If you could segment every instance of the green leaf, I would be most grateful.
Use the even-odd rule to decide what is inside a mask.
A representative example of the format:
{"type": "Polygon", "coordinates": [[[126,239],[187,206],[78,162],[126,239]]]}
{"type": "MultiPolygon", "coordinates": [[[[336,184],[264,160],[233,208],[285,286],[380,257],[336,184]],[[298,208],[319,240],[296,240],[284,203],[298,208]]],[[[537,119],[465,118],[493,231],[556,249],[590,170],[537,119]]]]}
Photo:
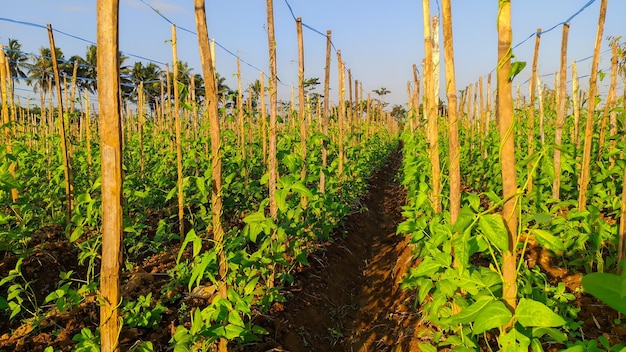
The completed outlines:
{"type": "Polygon", "coordinates": [[[544,247],[553,251],[565,251],[566,247],[563,241],[557,237],[553,235],[547,231],[539,229],[532,229],[531,231],[535,236],[535,238],[539,244],[540,244],[544,247]]]}
{"type": "Polygon", "coordinates": [[[77,226],[72,232],[70,236],[69,235],[69,240],[71,243],[76,241],[77,240],[83,235],[84,231],[82,226],[77,226]]]}
{"type": "Polygon", "coordinates": [[[515,314],[518,322],[525,327],[556,327],[565,325],[566,321],[562,317],[555,313],[548,307],[544,304],[527,298],[522,298],[519,302],[515,314]]]}
{"type": "Polygon", "coordinates": [[[478,225],[483,234],[499,249],[503,252],[508,251],[508,233],[501,215],[497,214],[489,214],[479,217],[478,225]]]}
{"type": "Polygon", "coordinates": [[[458,324],[464,324],[476,321],[477,315],[491,303],[494,302],[494,299],[488,296],[481,296],[477,301],[467,307],[463,308],[458,314],[452,316],[451,319],[452,322],[458,324]]]}
{"type": "Polygon", "coordinates": [[[284,189],[276,189],[275,192],[275,198],[278,209],[283,213],[287,211],[288,209],[288,204],[286,200],[287,194],[288,194],[288,190],[284,189]]]}
{"type": "Polygon", "coordinates": [[[442,267],[442,265],[438,263],[431,257],[426,257],[415,269],[411,269],[410,274],[411,277],[429,276],[433,274],[438,271],[438,269],[442,267]]]}
{"type": "Polygon", "coordinates": [[[508,76],[508,80],[511,81],[525,68],[526,64],[526,62],[522,61],[516,61],[511,63],[511,67],[508,76]]]}
{"type": "Polygon", "coordinates": [[[461,234],[455,233],[452,237],[452,243],[454,250],[455,259],[458,266],[459,274],[463,275],[464,270],[468,267],[470,254],[469,232],[465,231],[461,234]]]}
{"type": "Polygon", "coordinates": [[[511,329],[510,331],[501,334],[499,338],[499,343],[501,347],[501,351],[506,352],[527,352],[530,344],[530,339],[515,329],[511,329]]]}
{"type": "Polygon", "coordinates": [[[548,335],[552,337],[556,342],[563,343],[568,340],[567,339],[567,335],[566,335],[562,332],[556,329],[549,327],[537,327],[532,329],[532,336],[536,338],[541,338],[546,335],[548,335]]]}
{"type": "Polygon", "coordinates": [[[540,341],[538,338],[533,338],[531,341],[531,348],[532,352],[544,352],[544,350],[540,341]]]}
{"type": "Polygon", "coordinates": [[[540,212],[538,213],[533,214],[533,218],[536,223],[539,224],[549,224],[552,218],[551,214],[546,212],[540,212]]]}
{"type": "Polygon", "coordinates": [[[229,323],[237,326],[244,327],[245,325],[241,317],[238,312],[239,311],[233,310],[231,312],[230,310],[228,317],[228,321],[229,323]]]}
{"type": "Polygon", "coordinates": [[[626,270],[624,270],[621,276],[607,273],[593,273],[586,275],[582,278],[582,285],[585,291],[589,293],[611,307],[625,315],[626,313],[626,280],[624,274],[626,270]]]}
{"type": "Polygon", "coordinates": [[[246,330],[242,327],[231,324],[229,324],[224,327],[224,333],[223,337],[224,337],[229,340],[231,340],[242,335],[242,333],[246,330]]]}
{"type": "Polygon", "coordinates": [[[488,330],[501,327],[510,322],[512,314],[502,301],[492,301],[483,309],[477,315],[472,333],[475,335],[481,334],[488,330]]]}
{"type": "Polygon", "coordinates": [[[473,223],[475,214],[467,207],[463,207],[460,212],[456,222],[453,226],[452,231],[454,233],[462,233],[473,223]]]}
{"type": "Polygon", "coordinates": [[[418,346],[420,351],[429,352],[436,352],[437,350],[437,348],[431,344],[419,343],[418,342],[418,346]]]}
{"type": "Polygon", "coordinates": [[[309,198],[313,198],[313,194],[306,186],[302,181],[296,181],[291,187],[293,191],[294,191],[305,197],[309,198]]]}

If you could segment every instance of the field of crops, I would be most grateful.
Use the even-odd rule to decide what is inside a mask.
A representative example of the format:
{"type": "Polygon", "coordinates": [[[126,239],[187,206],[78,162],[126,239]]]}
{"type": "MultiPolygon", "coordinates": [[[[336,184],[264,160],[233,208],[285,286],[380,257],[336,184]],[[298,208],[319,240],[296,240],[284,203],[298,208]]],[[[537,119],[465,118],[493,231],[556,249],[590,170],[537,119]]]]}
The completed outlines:
{"type": "MultiPolygon", "coordinates": [[[[408,106],[389,109],[383,100],[364,96],[362,85],[353,80],[337,49],[333,58],[331,36],[328,31],[322,94],[314,91],[320,79],[305,79],[301,18],[296,19],[300,51],[298,95],[279,102],[272,0],[267,0],[269,74],[250,84],[245,97],[239,70],[237,90],[229,90],[215,70],[203,0],[195,0],[197,34],[203,73],[194,75],[177,59],[177,26],[172,26],[172,68],[159,76],[151,65],[120,66],[127,58],[120,56],[116,1],[98,1],[98,45],[89,47],[86,59],[64,60],[49,25],[50,49],[29,62],[15,39],[0,51],[2,117],[0,145],[0,351],[448,351],[626,351],[626,260],[626,133],[626,46],[621,37],[602,37],[608,0],[602,0],[588,91],[581,89],[575,65],[567,60],[568,21],[562,24],[561,68],[551,89],[537,73],[542,31],[535,33],[535,59],[529,64],[517,61],[512,52],[510,2],[500,0],[498,15],[498,62],[491,90],[492,75],[458,91],[456,85],[450,0],[442,0],[443,52],[439,52],[429,1],[423,0],[425,61],[408,84],[408,106]],[[32,106],[15,99],[15,83],[28,70],[41,100],[32,106]],[[523,70],[531,70],[529,96],[515,95],[512,80],[523,70]],[[607,73],[598,68],[601,42],[610,42],[611,67],[607,73]],[[439,56],[445,62],[445,100],[437,100],[439,56]],[[331,70],[338,80],[337,107],[329,103],[331,70]],[[608,92],[600,95],[597,83],[610,81],[608,92]],[[97,109],[89,100],[97,93],[97,109]]],[[[373,92],[384,97],[384,88],[373,92]]]]}

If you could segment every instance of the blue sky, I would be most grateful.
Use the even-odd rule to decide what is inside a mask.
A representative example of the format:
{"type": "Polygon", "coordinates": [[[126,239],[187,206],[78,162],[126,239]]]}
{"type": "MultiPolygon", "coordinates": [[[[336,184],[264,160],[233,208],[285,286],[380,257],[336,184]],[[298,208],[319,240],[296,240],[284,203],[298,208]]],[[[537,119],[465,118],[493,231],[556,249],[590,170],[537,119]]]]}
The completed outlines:
{"type": "MultiPolygon", "coordinates": [[[[302,17],[304,23],[324,33],[331,29],[335,47],[339,49],[354,78],[362,82],[366,93],[384,86],[392,92],[384,99],[391,104],[406,103],[406,82],[412,79],[412,65],[421,63],[423,57],[422,2],[418,0],[373,1],[369,0],[289,0],[295,15],[302,17]]],[[[259,69],[268,72],[268,60],[265,0],[237,0],[221,1],[207,0],[209,35],[255,68],[242,63],[242,77],[245,85],[259,78],[259,69]]],[[[495,67],[497,51],[496,19],[498,2],[494,0],[452,0],[457,87],[461,89],[487,75],[495,67]]],[[[49,22],[55,29],[91,41],[96,41],[96,18],[95,1],[73,0],[18,0],[5,3],[0,17],[44,25],[49,22]]],[[[171,62],[171,25],[141,0],[120,0],[120,46],[124,53],[145,57],[158,62],[171,62]]],[[[512,0],[513,43],[519,43],[540,28],[547,29],[565,20],[585,5],[590,0],[512,0]]],[[[295,22],[284,0],[274,0],[279,79],[285,84],[278,87],[281,99],[289,99],[291,85],[297,86],[297,44],[295,22]]],[[[571,22],[568,52],[568,63],[592,55],[601,0],[597,0],[571,22]]],[[[37,53],[40,46],[48,46],[47,31],[43,29],[0,20],[0,43],[6,45],[9,38],[19,39],[25,52],[37,53]]],[[[195,31],[193,0],[144,0],[179,27],[195,31]]],[[[319,77],[323,82],[325,47],[325,37],[305,28],[304,33],[306,77],[319,77]]],[[[561,35],[561,26],[542,36],[539,68],[540,74],[551,74],[558,70],[561,35]]],[[[604,37],[626,35],[626,0],[610,0],[608,8],[604,37]]],[[[201,72],[196,36],[179,28],[178,33],[179,59],[188,62],[197,72],[201,72]]],[[[217,70],[236,89],[236,58],[219,47],[217,53],[217,70]]],[[[529,90],[524,84],[530,72],[534,42],[532,38],[514,50],[517,60],[528,62],[528,66],[516,79],[515,84],[522,84],[522,92],[529,90]]],[[[54,39],[67,58],[75,54],[84,55],[88,43],[57,32],[54,39]]],[[[337,101],[336,79],[336,57],[333,52],[331,99],[337,101]]],[[[589,75],[591,59],[578,63],[579,76],[589,75]]],[[[599,67],[607,71],[610,66],[610,53],[604,53],[599,67]]],[[[431,1],[432,14],[438,13],[439,2],[431,1]]],[[[554,76],[546,76],[545,82],[553,86],[554,76]]],[[[603,51],[608,47],[603,39],[603,51]]],[[[24,97],[28,92],[18,91],[24,97]]],[[[132,56],[130,61],[140,60],[132,56]]]]}

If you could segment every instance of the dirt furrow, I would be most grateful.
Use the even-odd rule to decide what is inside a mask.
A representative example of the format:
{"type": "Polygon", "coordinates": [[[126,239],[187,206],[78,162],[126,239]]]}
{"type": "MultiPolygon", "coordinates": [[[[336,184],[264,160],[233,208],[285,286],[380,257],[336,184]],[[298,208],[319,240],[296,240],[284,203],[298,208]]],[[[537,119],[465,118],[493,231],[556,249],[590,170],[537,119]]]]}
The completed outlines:
{"type": "Polygon", "coordinates": [[[395,234],[397,225],[402,221],[401,208],[405,199],[404,191],[396,179],[401,161],[401,154],[399,150],[392,154],[387,163],[371,178],[369,191],[363,200],[363,211],[350,215],[345,222],[346,237],[340,236],[310,257],[311,266],[296,275],[296,283],[290,290],[287,303],[276,305],[266,324],[270,327],[270,335],[263,344],[255,346],[254,351],[266,350],[299,352],[304,351],[408,351],[417,349],[412,345],[418,320],[411,306],[411,296],[399,288],[399,281],[411,264],[411,252],[406,240],[395,234]]]}

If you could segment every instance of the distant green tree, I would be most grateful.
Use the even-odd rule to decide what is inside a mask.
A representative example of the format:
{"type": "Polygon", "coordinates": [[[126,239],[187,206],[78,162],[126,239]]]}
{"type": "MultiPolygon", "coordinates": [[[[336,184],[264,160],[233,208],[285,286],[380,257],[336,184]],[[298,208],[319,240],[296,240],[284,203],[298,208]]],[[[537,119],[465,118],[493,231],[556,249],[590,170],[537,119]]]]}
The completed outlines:
{"type": "Polygon", "coordinates": [[[406,120],[407,113],[407,109],[402,105],[396,104],[397,105],[393,105],[391,112],[391,116],[398,121],[402,121],[401,122],[406,120]]]}
{"type": "MultiPolygon", "coordinates": [[[[5,49],[5,54],[8,60],[9,64],[9,71],[11,76],[14,83],[17,79],[26,78],[27,76],[26,72],[23,70],[27,68],[28,59],[27,55],[21,51],[21,44],[17,39],[13,39],[9,38],[8,46],[5,49]]],[[[13,90],[15,85],[13,84],[13,90]]]]}
{"type": "MultiPolygon", "coordinates": [[[[33,63],[28,68],[29,73],[28,76],[31,80],[27,83],[34,86],[33,87],[36,92],[40,90],[47,94],[50,82],[53,86],[55,83],[50,48],[46,47],[40,47],[39,54],[33,63]]],[[[55,48],[58,65],[64,64],[64,56],[61,49],[57,47],[55,48]]]]}
{"type": "Polygon", "coordinates": [[[385,87],[380,87],[382,88],[372,90],[372,92],[378,95],[379,96],[383,106],[384,107],[388,105],[389,104],[384,101],[384,96],[392,92],[385,87]]]}

